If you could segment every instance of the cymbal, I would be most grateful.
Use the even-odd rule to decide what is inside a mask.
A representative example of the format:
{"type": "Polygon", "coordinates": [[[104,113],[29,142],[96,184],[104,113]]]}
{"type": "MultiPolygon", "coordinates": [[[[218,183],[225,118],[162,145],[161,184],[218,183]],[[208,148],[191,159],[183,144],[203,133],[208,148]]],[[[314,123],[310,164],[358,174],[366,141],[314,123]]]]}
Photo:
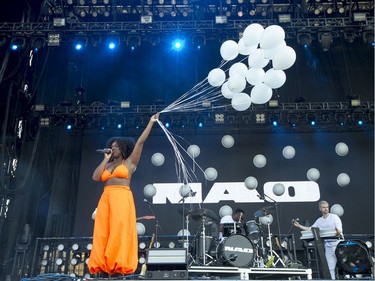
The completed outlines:
{"type": "Polygon", "coordinates": [[[275,209],[275,206],[266,206],[256,211],[254,214],[255,217],[262,217],[267,215],[270,214],[270,211],[275,209]]]}
{"type": "Polygon", "coordinates": [[[218,221],[218,218],[216,214],[212,211],[208,209],[202,208],[200,209],[196,209],[191,212],[191,216],[193,220],[197,221],[201,221],[204,219],[208,218],[215,221],[218,221]]]}

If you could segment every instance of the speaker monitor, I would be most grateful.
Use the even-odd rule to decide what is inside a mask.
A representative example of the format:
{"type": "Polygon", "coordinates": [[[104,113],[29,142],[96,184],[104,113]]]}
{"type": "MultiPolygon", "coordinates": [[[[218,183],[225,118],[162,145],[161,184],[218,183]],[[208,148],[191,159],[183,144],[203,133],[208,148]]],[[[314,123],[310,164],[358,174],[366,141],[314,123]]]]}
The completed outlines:
{"type": "Polygon", "coordinates": [[[147,266],[148,270],[187,270],[187,253],[186,248],[179,248],[167,249],[159,248],[157,249],[149,249],[147,256],[147,266]]]}

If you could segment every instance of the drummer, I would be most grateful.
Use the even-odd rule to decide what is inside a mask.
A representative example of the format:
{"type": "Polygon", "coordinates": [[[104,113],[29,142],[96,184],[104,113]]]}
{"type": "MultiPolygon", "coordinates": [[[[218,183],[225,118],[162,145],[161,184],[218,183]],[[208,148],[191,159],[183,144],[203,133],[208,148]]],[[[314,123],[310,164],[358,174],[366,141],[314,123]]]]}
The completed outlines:
{"type": "Polygon", "coordinates": [[[221,218],[218,231],[219,231],[219,241],[222,241],[224,238],[224,234],[223,236],[224,230],[224,225],[227,224],[241,224],[244,219],[245,215],[244,210],[239,208],[238,207],[232,215],[226,215],[221,218]]]}

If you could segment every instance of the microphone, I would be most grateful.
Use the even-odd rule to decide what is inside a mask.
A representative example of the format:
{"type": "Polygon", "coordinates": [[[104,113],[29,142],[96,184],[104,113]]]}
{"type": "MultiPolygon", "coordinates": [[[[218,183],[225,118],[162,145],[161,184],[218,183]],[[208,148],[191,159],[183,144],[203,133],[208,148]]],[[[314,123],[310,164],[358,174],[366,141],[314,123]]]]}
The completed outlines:
{"type": "Polygon", "coordinates": [[[297,219],[292,219],[291,223],[292,223],[296,222],[294,221],[299,222],[299,218],[295,218],[297,219]]]}
{"type": "Polygon", "coordinates": [[[101,153],[109,154],[113,151],[112,150],[108,148],[103,148],[105,149],[97,149],[96,152],[101,153]]]}
{"type": "Polygon", "coordinates": [[[148,204],[152,206],[153,206],[153,203],[150,202],[146,199],[144,199],[143,202],[148,204]]]}

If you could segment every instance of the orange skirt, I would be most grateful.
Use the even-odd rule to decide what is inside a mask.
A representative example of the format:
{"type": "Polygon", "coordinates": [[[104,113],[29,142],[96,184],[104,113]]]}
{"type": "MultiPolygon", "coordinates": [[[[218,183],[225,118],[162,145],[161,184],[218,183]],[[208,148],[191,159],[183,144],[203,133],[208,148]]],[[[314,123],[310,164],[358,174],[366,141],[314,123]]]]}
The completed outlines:
{"type": "Polygon", "coordinates": [[[136,213],[133,195],[129,187],[125,186],[112,185],[105,187],[97,207],[97,211],[94,225],[93,244],[88,263],[89,270],[91,274],[103,272],[110,274],[131,274],[135,272],[138,264],[138,239],[136,227],[136,213]]]}

